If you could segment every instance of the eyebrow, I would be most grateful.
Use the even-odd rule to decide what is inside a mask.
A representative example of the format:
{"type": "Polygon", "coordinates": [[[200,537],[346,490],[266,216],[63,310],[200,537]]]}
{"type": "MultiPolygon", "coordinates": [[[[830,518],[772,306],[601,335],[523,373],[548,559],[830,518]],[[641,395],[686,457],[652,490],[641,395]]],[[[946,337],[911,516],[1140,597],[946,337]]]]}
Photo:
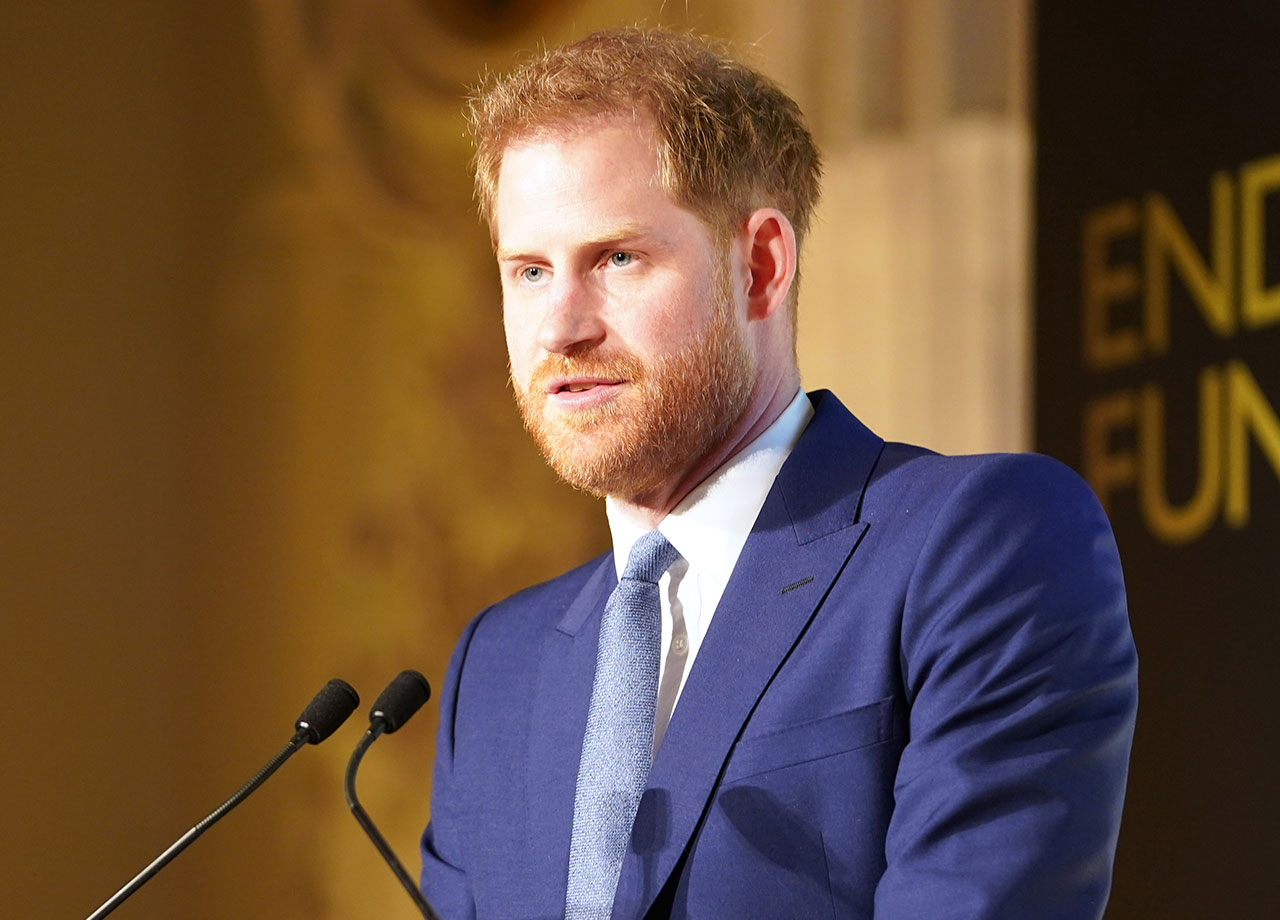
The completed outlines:
{"type": "MultiPolygon", "coordinates": [[[[628,222],[611,227],[581,242],[579,246],[583,248],[593,248],[620,243],[652,235],[651,229],[640,224],[628,222]]],[[[518,249],[499,247],[495,253],[496,259],[501,262],[519,260],[529,257],[529,252],[518,249]]]]}

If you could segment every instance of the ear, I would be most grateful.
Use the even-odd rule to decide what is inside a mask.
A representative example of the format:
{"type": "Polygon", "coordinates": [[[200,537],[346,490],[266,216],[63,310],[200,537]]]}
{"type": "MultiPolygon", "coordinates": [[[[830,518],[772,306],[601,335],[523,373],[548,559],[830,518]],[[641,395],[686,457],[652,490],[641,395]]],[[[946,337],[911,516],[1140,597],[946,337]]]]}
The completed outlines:
{"type": "Polygon", "coordinates": [[[785,302],[796,274],[798,254],[796,238],[792,225],[783,213],[773,208],[761,208],[751,214],[742,230],[743,252],[749,279],[747,294],[747,320],[761,320],[773,316],[785,302]]]}

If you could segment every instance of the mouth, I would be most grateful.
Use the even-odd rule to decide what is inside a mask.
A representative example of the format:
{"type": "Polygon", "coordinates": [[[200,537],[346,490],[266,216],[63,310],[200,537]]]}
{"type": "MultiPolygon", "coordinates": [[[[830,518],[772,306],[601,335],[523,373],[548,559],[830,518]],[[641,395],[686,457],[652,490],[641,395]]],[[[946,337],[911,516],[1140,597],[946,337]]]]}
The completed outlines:
{"type": "Polygon", "coordinates": [[[549,395],[575,394],[586,392],[596,389],[614,387],[622,384],[623,380],[608,378],[583,378],[559,378],[551,381],[546,388],[549,395]]]}
{"type": "Polygon", "coordinates": [[[599,405],[613,398],[626,383],[623,379],[608,377],[574,376],[556,378],[548,382],[545,390],[551,403],[565,409],[582,409],[599,405]]]}

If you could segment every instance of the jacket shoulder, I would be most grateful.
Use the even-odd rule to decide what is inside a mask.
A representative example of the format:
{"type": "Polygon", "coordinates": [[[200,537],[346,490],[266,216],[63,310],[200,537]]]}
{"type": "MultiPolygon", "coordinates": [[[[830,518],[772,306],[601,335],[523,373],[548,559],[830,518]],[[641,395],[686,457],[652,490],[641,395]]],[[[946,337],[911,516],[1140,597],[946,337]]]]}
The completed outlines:
{"type": "Polygon", "coordinates": [[[989,502],[992,511],[1004,508],[1014,510],[1032,507],[1087,510],[1090,516],[1101,511],[1091,488],[1074,470],[1052,457],[1035,453],[995,453],[964,455],[945,455],[908,444],[887,441],[869,484],[865,508],[869,514],[875,509],[913,500],[922,506],[935,506],[962,495],[974,500],[989,502]]]}
{"type": "Polygon", "coordinates": [[[612,567],[612,552],[608,551],[552,579],[527,587],[488,607],[476,615],[466,633],[493,634],[513,633],[522,635],[555,626],[568,608],[603,567],[612,567]]]}

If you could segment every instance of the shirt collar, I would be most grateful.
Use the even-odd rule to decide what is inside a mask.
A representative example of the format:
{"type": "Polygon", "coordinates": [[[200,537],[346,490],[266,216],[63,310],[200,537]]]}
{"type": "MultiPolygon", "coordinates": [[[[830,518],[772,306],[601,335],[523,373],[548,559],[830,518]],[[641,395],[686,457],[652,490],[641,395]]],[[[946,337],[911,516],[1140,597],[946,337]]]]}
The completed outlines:
{"type": "MultiPolygon", "coordinates": [[[[731,458],[684,498],[657,527],[676,548],[693,571],[726,583],[777,474],[812,416],[814,409],[801,388],[793,400],[768,429],[731,458]]],[[[612,499],[606,499],[606,513],[613,540],[616,570],[620,578],[633,545],[646,530],[623,513],[612,499]]]]}

